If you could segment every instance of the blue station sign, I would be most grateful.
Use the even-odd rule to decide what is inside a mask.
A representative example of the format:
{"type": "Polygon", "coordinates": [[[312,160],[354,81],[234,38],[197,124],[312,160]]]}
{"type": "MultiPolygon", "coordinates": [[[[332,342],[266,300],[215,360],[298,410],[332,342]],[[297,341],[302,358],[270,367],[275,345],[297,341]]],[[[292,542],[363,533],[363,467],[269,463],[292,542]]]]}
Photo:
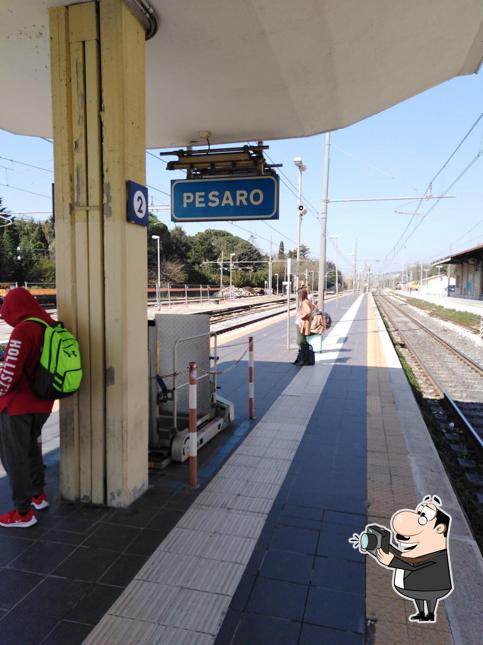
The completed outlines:
{"type": "Polygon", "coordinates": [[[264,176],[177,180],[171,181],[171,219],[176,222],[197,221],[206,221],[279,219],[279,184],[278,177],[270,175],[264,176]]]}

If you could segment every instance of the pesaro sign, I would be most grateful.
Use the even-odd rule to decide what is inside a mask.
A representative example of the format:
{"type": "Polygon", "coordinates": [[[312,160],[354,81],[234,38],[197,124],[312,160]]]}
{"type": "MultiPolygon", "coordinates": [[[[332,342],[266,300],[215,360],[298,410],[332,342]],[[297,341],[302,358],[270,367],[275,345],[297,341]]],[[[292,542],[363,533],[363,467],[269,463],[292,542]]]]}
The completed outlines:
{"type": "Polygon", "coordinates": [[[171,219],[176,222],[197,221],[254,220],[276,220],[279,216],[279,180],[275,174],[257,176],[225,177],[198,179],[175,180],[171,182],[171,219]]]}

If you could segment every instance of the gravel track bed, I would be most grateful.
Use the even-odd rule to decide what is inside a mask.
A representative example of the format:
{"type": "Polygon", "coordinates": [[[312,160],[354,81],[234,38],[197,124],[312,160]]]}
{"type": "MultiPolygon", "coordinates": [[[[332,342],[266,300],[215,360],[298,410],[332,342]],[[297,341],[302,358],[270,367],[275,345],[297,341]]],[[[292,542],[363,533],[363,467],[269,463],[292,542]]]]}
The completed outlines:
{"type": "MultiPolygon", "coordinates": [[[[448,349],[439,343],[426,332],[405,316],[404,310],[406,306],[393,303],[387,299],[382,299],[381,305],[391,320],[391,324],[407,338],[413,350],[441,387],[458,405],[463,413],[479,435],[483,438],[483,375],[472,369],[448,349]]],[[[457,349],[462,346],[455,339],[446,337],[445,340],[457,349]]],[[[418,317],[422,324],[431,327],[427,322],[433,319],[418,317]]],[[[479,361],[474,355],[470,356],[483,366],[483,360],[479,361]]],[[[443,337],[433,326],[432,331],[443,337]]],[[[408,313],[413,316],[413,306],[408,313]]]]}
{"type": "MultiPolygon", "coordinates": [[[[471,332],[453,323],[443,321],[431,316],[427,313],[417,307],[408,304],[403,300],[399,298],[394,298],[401,308],[408,308],[408,312],[415,318],[446,341],[483,367],[483,340],[471,332]]],[[[393,299],[391,296],[384,296],[390,301],[393,299]]]]}

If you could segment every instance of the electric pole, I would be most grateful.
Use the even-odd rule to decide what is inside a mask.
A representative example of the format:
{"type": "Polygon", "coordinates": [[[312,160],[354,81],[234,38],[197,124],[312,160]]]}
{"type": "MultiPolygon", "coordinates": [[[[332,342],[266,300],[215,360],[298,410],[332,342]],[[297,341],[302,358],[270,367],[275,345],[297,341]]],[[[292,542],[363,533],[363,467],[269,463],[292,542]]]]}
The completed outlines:
{"type": "Polygon", "coordinates": [[[353,293],[354,297],[356,295],[357,285],[356,286],[357,280],[357,239],[355,240],[354,253],[353,276],[353,293]]]}
{"type": "Polygon", "coordinates": [[[273,280],[272,273],[272,236],[270,236],[270,253],[269,257],[268,276],[268,281],[269,283],[268,292],[271,297],[273,293],[272,284],[273,280]]]}
{"type": "Polygon", "coordinates": [[[323,192],[322,210],[321,215],[320,246],[320,253],[318,277],[318,302],[320,310],[324,311],[325,289],[324,291],[325,279],[326,247],[327,228],[329,180],[330,146],[330,132],[325,134],[324,157],[323,192]]]}

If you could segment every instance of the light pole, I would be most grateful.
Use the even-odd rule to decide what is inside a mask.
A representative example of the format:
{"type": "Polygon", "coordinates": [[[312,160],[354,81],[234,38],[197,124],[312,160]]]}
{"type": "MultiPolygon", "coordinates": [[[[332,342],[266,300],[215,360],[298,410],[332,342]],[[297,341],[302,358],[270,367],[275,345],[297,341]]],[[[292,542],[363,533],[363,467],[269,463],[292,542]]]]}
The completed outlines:
{"type": "Polygon", "coordinates": [[[357,287],[357,238],[355,241],[354,249],[354,253],[349,255],[353,255],[354,258],[353,263],[353,293],[354,297],[356,295],[357,287]]]}
{"type": "Polygon", "coordinates": [[[20,254],[21,250],[20,246],[17,246],[17,254],[16,258],[18,262],[19,263],[17,268],[16,269],[16,278],[17,278],[16,282],[16,286],[18,286],[18,276],[20,265],[20,261],[22,260],[22,256],[20,254]]]}
{"type": "Polygon", "coordinates": [[[324,307],[325,293],[324,294],[325,274],[326,250],[327,218],[328,212],[329,175],[330,153],[330,132],[325,134],[324,157],[323,193],[321,218],[320,243],[320,252],[318,280],[319,290],[318,302],[320,310],[323,311],[324,307]]]}
{"type": "Polygon", "coordinates": [[[425,277],[426,285],[426,290],[428,287],[428,274],[430,269],[428,268],[424,268],[425,277]]]}
{"type": "Polygon", "coordinates": [[[223,288],[223,252],[222,250],[221,256],[221,260],[219,260],[220,270],[220,293],[222,292],[223,288]]]}
{"type": "Polygon", "coordinates": [[[314,276],[315,272],[314,270],[310,270],[311,278],[311,291],[313,295],[314,289],[314,276]]]}
{"type": "Polygon", "coordinates": [[[337,235],[333,235],[329,237],[335,241],[336,260],[335,267],[336,294],[336,304],[338,297],[339,293],[338,274],[338,246],[337,241],[338,237],[337,235]]]}
{"type": "Polygon", "coordinates": [[[268,276],[269,290],[268,295],[272,296],[273,294],[273,286],[272,265],[272,255],[271,250],[270,248],[270,253],[268,269],[268,276]]]}
{"type": "Polygon", "coordinates": [[[160,235],[152,235],[152,239],[155,239],[157,242],[157,283],[156,290],[157,306],[158,312],[160,309],[160,235]]]}
{"type": "Polygon", "coordinates": [[[233,261],[233,257],[237,254],[233,253],[230,253],[230,263],[229,268],[230,266],[229,277],[229,297],[231,300],[232,296],[232,281],[233,261]]]}
{"type": "Polygon", "coordinates": [[[279,296],[279,274],[277,273],[273,274],[276,276],[276,295],[279,296]]]}
{"type": "Polygon", "coordinates": [[[301,202],[302,198],[302,174],[307,168],[304,164],[301,157],[294,157],[294,163],[298,170],[298,199],[297,222],[297,257],[296,255],[297,263],[296,286],[298,290],[299,282],[299,272],[300,254],[301,232],[301,227],[302,219],[304,212],[303,206],[301,202]]]}

